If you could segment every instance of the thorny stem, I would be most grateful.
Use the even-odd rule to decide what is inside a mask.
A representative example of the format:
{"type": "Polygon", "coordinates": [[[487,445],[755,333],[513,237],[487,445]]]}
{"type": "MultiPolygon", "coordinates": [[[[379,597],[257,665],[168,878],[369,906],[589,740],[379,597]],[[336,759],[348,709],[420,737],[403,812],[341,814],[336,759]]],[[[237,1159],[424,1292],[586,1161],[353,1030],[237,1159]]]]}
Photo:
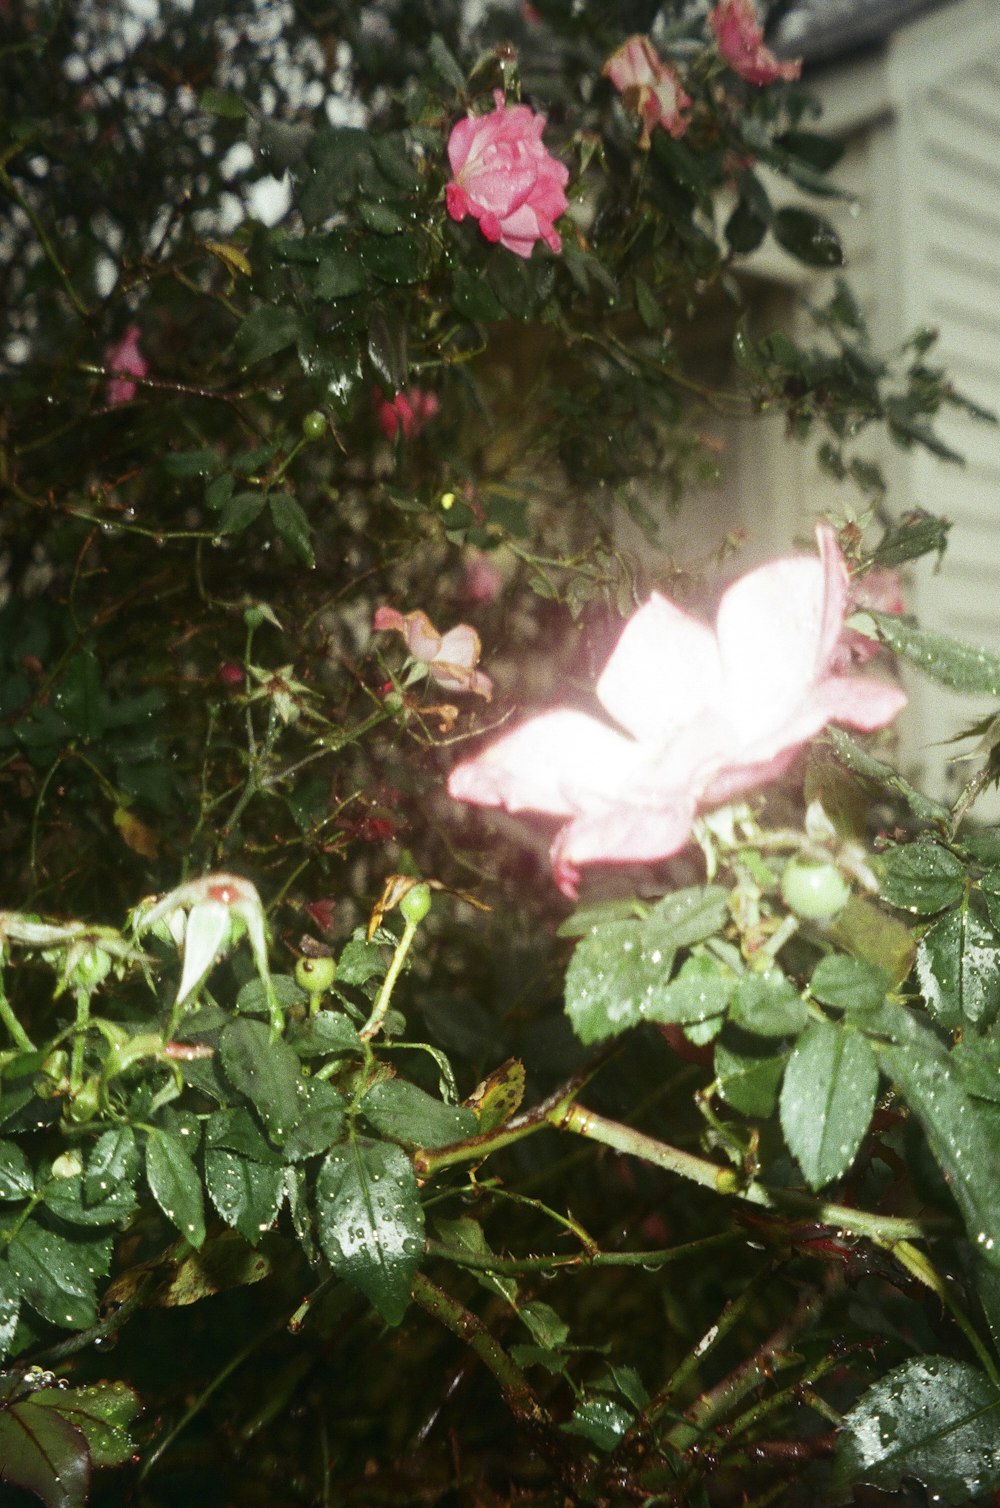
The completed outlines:
{"type": "Polygon", "coordinates": [[[51,1366],[87,1348],[98,1344],[109,1336],[114,1335],[143,1303],[156,1281],[154,1274],[146,1273],[130,1296],[93,1326],[49,1347],[35,1355],[33,1364],[51,1366]]]}
{"type": "Polygon", "coordinates": [[[427,1254],[472,1270],[516,1276],[565,1270],[580,1271],[595,1267],[639,1267],[652,1270],[699,1255],[741,1239],[736,1233],[729,1232],[674,1247],[648,1251],[594,1251],[552,1256],[532,1255],[523,1258],[503,1257],[477,1253],[432,1240],[426,1242],[427,1254]]]}
{"type": "Polygon", "coordinates": [[[755,1180],[742,1181],[736,1171],[672,1146],[642,1132],[588,1110],[575,1101],[575,1095],[602,1065],[607,1054],[536,1107],[515,1117],[494,1130],[437,1149],[419,1148],[412,1157],[417,1176],[426,1179],[445,1167],[459,1163],[481,1162],[488,1156],[548,1126],[569,1131],[670,1171],[718,1194],[739,1199],[768,1210],[807,1216],[816,1222],[871,1239],[892,1253],[898,1243],[922,1239],[926,1233],[928,1221],[878,1214],[829,1201],[798,1190],[770,1187],[755,1180]]]}
{"type": "Polygon", "coordinates": [[[776,1329],[770,1337],[715,1387],[702,1395],[668,1434],[666,1443],[677,1450],[684,1451],[697,1442],[716,1421],[728,1412],[732,1405],[770,1377],[777,1366],[788,1365],[793,1358],[789,1349],[795,1338],[821,1309],[828,1298],[828,1291],[812,1289],[804,1295],[787,1321],[776,1329]]]}
{"type": "Polygon", "coordinates": [[[926,1232],[926,1222],[902,1217],[880,1215],[831,1202],[796,1190],[772,1188],[753,1180],[743,1184],[732,1170],[671,1146],[632,1128],[599,1115],[574,1102],[549,1112],[548,1121],[559,1129],[568,1130],[659,1166],[723,1195],[734,1196],[765,1209],[808,1215],[817,1222],[869,1238],[893,1251],[896,1242],[920,1239],[926,1232]]]}
{"type": "Polygon", "coordinates": [[[494,1152],[514,1143],[549,1125],[552,1114],[570,1105],[576,1094],[585,1087],[617,1050],[614,1044],[603,1049],[586,1065],[551,1095],[530,1110],[516,1115],[495,1129],[437,1149],[421,1148],[413,1154],[413,1164],[418,1177],[426,1180],[445,1167],[461,1163],[479,1163],[494,1152]]]}
{"type": "MultiPolygon", "coordinates": [[[[768,1274],[758,1272],[750,1280],[740,1294],[726,1303],[717,1320],[689,1351],[644,1410],[643,1421],[654,1422],[671,1402],[691,1376],[717,1348],[738,1322],[747,1308],[755,1299],[768,1274]]],[[[639,1421],[628,1434],[633,1435],[642,1431],[639,1421]]]]}
{"type": "Polygon", "coordinates": [[[466,1344],[496,1378],[505,1401],[516,1418],[523,1423],[545,1427],[551,1424],[548,1414],[535,1395],[525,1375],[478,1317],[419,1272],[414,1279],[412,1297],[416,1303],[466,1344]]]}

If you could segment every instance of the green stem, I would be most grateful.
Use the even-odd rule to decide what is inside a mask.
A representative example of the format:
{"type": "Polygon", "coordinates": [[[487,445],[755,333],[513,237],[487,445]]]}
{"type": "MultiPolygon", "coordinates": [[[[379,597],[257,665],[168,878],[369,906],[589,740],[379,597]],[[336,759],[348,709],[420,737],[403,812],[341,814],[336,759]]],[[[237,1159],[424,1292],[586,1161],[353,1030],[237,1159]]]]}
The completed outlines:
{"type": "Polygon", "coordinates": [[[800,1301],[787,1321],[776,1329],[768,1339],[714,1388],[702,1395],[668,1434],[667,1443],[677,1451],[686,1451],[700,1440],[716,1421],[728,1412],[734,1404],[772,1376],[776,1368],[798,1359],[789,1349],[794,1339],[822,1307],[827,1297],[826,1291],[810,1290],[800,1301]]]}
{"type": "Polygon", "coordinates": [[[661,1167],[722,1195],[736,1197],[756,1206],[777,1212],[806,1215],[816,1222],[869,1238],[882,1245],[922,1238],[926,1233],[927,1221],[880,1215],[831,1202],[796,1190],[773,1188],[755,1181],[743,1184],[734,1171],[671,1146],[632,1128],[599,1115],[574,1102],[553,1108],[546,1119],[557,1128],[570,1131],[661,1167]]]}
{"type": "Polygon", "coordinates": [[[0,167],[0,183],[29,220],[33,228],[44,253],[60,280],[72,305],[82,319],[89,320],[90,312],[76,291],[40,219],[28,200],[26,200],[4,168],[0,167]]]}
{"type": "Polygon", "coordinates": [[[360,1030],[359,1035],[363,1040],[368,1040],[378,1033],[388,1010],[393,992],[407,954],[415,936],[419,923],[406,921],[403,933],[397,945],[383,984],[368,1021],[360,1030]]]}
{"type": "Polygon", "coordinates": [[[35,1192],[27,1201],[23,1209],[19,1212],[11,1226],[0,1228],[0,1252],[6,1250],[30,1217],[37,1205],[43,1201],[41,1192],[35,1192]]]}
{"type": "Polygon", "coordinates": [[[548,1427],[551,1420],[535,1395],[525,1375],[478,1317],[419,1272],[414,1279],[412,1295],[415,1302],[465,1343],[496,1378],[505,1401],[520,1422],[534,1426],[548,1427]]]}
{"type": "Polygon", "coordinates": [[[987,1375],[996,1387],[1000,1389],[1000,1374],[991,1353],[977,1334],[954,1293],[952,1285],[939,1273],[924,1253],[916,1249],[906,1239],[879,1243],[915,1278],[933,1291],[948,1310],[974,1352],[987,1375]]]}
{"type": "Polygon", "coordinates": [[[520,1113],[494,1129],[440,1148],[422,1148],[413,1153],[413,1164],[418,1177],[425,1179],[446,1167],[461,1163],[479,1163],[493,1153],[553,1124],[552,1117],[569,1105],[575,1097],[619,1049],[621,1043],[609,1043],[589,1063],[548,1097],[530,1110],[520,1113]]]}
{"type": "MultiPolygon", "coordinates": [[[[754,1274],[740,1294],[726,1303],[717,1321],[684,1357],[644,1410],[643,1419],[648,1422],[655,1422],[664,1411],[671,1407],[674,1399],[689,1379],[718,1347],[739,1321],[747,1309],[755,1300],[765,1280],[771,1273],[754,1274]]],[[[629,1433],[638,1432],[638,1423],[629,1433]]]]}
{"type": "Polygon", "coordinates": [[[76,1009],[71,1056],[69,1083],[70,1097],[76,1095],[82,1088],[87,1031],[89,1026],[91,993],[84,989],[78,989],[75,993],[76,1009]]]}
{"type": "Polygon", "coordinates": [[[23,1051],[34,1051],[34,1045],[10,1006],[4,987],[2,972],[0,972],[0,1019],[6,1027],[14,1044],[23,1051]]]}
{"type": "Polygon", "coordinates": [[[505,1274],[514,1276],[553,1272],[559,1270],[580,1271],[596,1267],[637,1267],[652,1270],[700,1255],[743,1238],[735,1233],[725,1233],[674,1247],[647,1251],[596,1251],[550,1256],[534,1255],[518,1258],[479,1254],[430,1239],[426,1244],[427,1255],[442,1259],[471,1270],[505,1274]]]}
{"type": "Polygon", "coordinates": [[[139,1472],[139,1479],[144,1480],[154,1465],[170,1447],[178,1436],[201,1410],[212,1395],[253,1352],[261,1343],[283,1326],[285,1320],[279,1319],[269,1325],[244,1346],[212,1379],[209,1383],[197,1396],[175,1426],[164,1436],[159,1439],[139,1472]]]}
{"type": "Polygon", "coordinates": [[[47,1348],[34,1356],[33,1365],[57,1365],[65,1359],[118,1333],[124,1324],[143,1303],[156,1281],[154,1274],[146,1274],[140,1281],[133,1293],[110,1313],[93,1326],[47,1348]]]}

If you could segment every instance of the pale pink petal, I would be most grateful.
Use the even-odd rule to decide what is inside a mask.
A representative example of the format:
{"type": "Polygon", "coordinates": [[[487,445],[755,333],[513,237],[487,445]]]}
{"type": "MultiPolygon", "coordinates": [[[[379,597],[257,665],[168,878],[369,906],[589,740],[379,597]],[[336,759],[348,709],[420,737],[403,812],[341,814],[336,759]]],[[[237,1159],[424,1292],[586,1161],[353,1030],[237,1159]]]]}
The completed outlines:
{"type": "Polygon", "coordinates": [[[709,629],[657,593],[629,620],[596,686],[598,699],[614,719],[642,742],[665,740],[692,721],[701,709],[718,703],[721,693],[721,670],[715,637],[709,629]]]}
{"type": "Polygon", "coordinates": [[[871,731],[885,726],[893,720],[907,703],[907,696],[900,686],[872,677],[860,676],[830,676],[816,688],[816,698],[825,713],[820,728],[830,722],[841,722],[863,731],[871,731]]]}
{"type": "Polygon", "coordinates": [[[773,782],[785,774],[794,762],[800,751],[801,744],[794,744],[770,759],[736,765],[722,769],[710,782],[702,793],[700,805],[707,808],[727,803],[735,796],[773,782]]]}
{"type": "Polygon", "coordinates": [[[381,605],[374,612],[372,627],[374,631],[392,631],[405,632],[405,621],[403,615],[397,610],[387,605],[381,605]]]}
{"type": "Polygon", "coordinates": [[[476,139],[477,129],[477,118],[467,116],[456,123],[449,136],[447,147],[447,153],[453,174],[458,177],[465,165],[476,139]]]}
{"type": "Polygon", "coordinates": [[[429,664],[430,676],[444,690],[451,692],[462,692],[478,695],[488,701],[492,700],[493,685],[491,680],[483,671],[458,664],[450,664],[446,659],[438,658],[429,664]]]}
{"type": "Polygon", "coordinates": [[[780,731],[826,668],[831,617],[826,596],[831,574],[818,559],[781,559],[750,572],[727,590],[720,605],[717,630],[725,689],[725,706],[742,743],[749,744],[780,731]]]}
{"type": "Polygon", "coordinates": [[[681,793],[687,792],[696,803],[718,771],[740,755],[734,731],[726,717],[713,709],[704,709],[693,715],[689,722],[673,730],[667,738],[644,744],[646,759],[637,771],[632,796],[635,802],[650,806],[672,805],[681,793]]]}
{"type": "Polygon", "coordinates": [[[512,812],[528,810],[569,817],[587,809],[606,809],[622,797],[632,783],[641,751],[636,745],[589,716],[570,709],[560,709],[531,720],[485,750],[482,754],[457,766],[449,776],[448,791],[455,798],[489,806],[501,806],[512,812]]]}
{"type": "Polygon", "coordinates": [[[564,892],[575,899],[579,866],[590,862],[647,863],[668,858],[680,851],[689,841],[695,803],[680,796],[675,806],[654,808],[620,805],[607,813],[586,814],[576,818],[559,832],[550,852],[557,881],[564,892]]]}
{"type": "Polygon", "coordinates": [[[444,634],[434,659],[469,669],[477,664],[481,654],[481,642],[475,629],[466,624],[459,624],[444,634]]]}
{"type": "Polygon", "coordinates": [[[442,637],[422,610],[415,610],[405,615],[404,637],[409,651],[414,658],[427,662],[434,660],[440,652],[442,645],[442,637]]]}
{"type": "Polygon", "coordinates": [[[830,525],[822,522],[816,525],[816,538],[824,574],[823,593],[823,615],[817,652],[817,663],[825,667],[831,663],[841,636],[849,599],[850,581],[848,570],[835,533],[830,525]]]}

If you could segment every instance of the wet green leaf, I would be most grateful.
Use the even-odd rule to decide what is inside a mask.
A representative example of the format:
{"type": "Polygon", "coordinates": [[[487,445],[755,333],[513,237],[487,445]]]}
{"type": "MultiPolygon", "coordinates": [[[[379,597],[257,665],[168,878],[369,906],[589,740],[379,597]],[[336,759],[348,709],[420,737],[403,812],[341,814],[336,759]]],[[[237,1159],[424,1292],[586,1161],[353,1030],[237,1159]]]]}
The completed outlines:
{"type": "Polygon", "coordinates": [[[361,1110],[374,1129],[384,1135],[412,1145],[432,1148],[445,1145],[476,1134],[480,1127],[474,1111],[458,1105],[447,1105],[408,1081],[400,1079],[386,1079],[372,1086],[361,1102],[361,1110]]]}
{"type": "Polygon", "coordinates": [[[566,1011],[577,1035],[586,1045],[616,1035],[638,1024],[668,989],[675,951],[669,928],[665,928],[663,938],[643,921],[620,921],[600,925],[578,943],[567,970],[565,991],[566,1011]]]}
{"type": "Polygon", "coordinates": [[[145,1153],[146,1175],[150,1190],[163,1212],[192,1246],[199,1247],[204,1240],[205,1234],[201,1181],[198,1172],[186,1145],[179,1135],[153,1127],[147,1134],[145,1153]]]}
{"type": "Polygon", "coordinates": [[[110,1245],[106,1238],[69,1239],[44,1228],[32,1219],[22,1225],[7,1247],[8,1270],[23,1298],[44,1318],[65,1328],[82,1329],[96,1321],[95,1273],[106,1272],[110,1245]]]}
{"type": "Polygon", "coordinates": [[[322,256],[312,279],[313,290],[317,298],[331,301],[344,297],[350,297],[364,290],[367,285],[367,277],[363,266],[358,258],[345,252],[331,251],[322,256]]]}
{"type": "Polygon", "coordinates": [[[838,954],[831,954],[819,962],[811,977],[809,989],[813,997],[824,1004],[845,1011],[871,1009],[881,1005],[891,985],[891,980],[883,971],[861,960],[838,954]]]}
{"type": "Polygon", "coordinates": [[[736,985],[730,1008],[730,1020],[746,1031],[762,1037],[781,1037],[797,1035],[805,1026],[809,1018],[808,1008],[797,990],[776,966],[762,973],[749,973],[741,978],[736,985]]]}
{"type": "Polygon", "coordinates": [[[965,870],[960,859],[941,845],[931,841],[919,840],[906,845],[891,847],[882,854],[879,864],[882,880],[881,891],[883,898],[892,905],[919,915],[930,916],[957,902],[964,894],[965,870]]]}
{"type": "Polygon", "coordinates": [[[21,1294],[19,1286],[5,1258],[0,1258],[0,1360],[8,1354],[13,1344],[20,1314],[21,1294]]]}
{"type": "Polygon", "coordinates": [[[976,903],[984,905],[980,897],[969,896],[963,904],[953,908],[932,923],[918,943],[916,966],[919,983],[930,1013],[945,1026],[953,1029],[968,1023],[981,1024],[994,1020],[1000,1005],[1000,938],[985,916],[978,914],[976,903]]]}
{"type": "Polygon", "coordinates": [[[980,1370],[964,1362],[933,1354],[907,1361],[876,1383],[845,1417],[834,1466],[834,1489],[840,1494],[859,1482],[890,1490],[902,1486],[907,1478],[916,1478],[932,1492],[933,1500],[960,1508],[1000,1485],[1000,1449],[997,1444],[1000,1421],[1000,1393],[980,1370]]]}
{"type": "Polygon", "coordinates": [[[237,358],[243,367],[248,367],[269,357],[294,344],[298,338],[300,322],[299,317],[293,310],[277,306],[265,305],[253,311],[238,329],[233,344],[237,358]]]}
{"type": "Polygon", "coordinates": [[[400,1147],[359,1137],[331,1152],[321,1166],[316,1183],[316,1213],[320,1243],[335,1272],[363,1292],[388,1324],[399,1324],[409,1304],[411,1283],[422,1257],[424,1221],[412,1165],[400,1147]]]}
{"type": "Polygon", "coordinates": [[[617,1400],[604,1396],[596,1396],[577,1404],[570,1420],[561,1426],[566,1433],[581,1436],[602,1451],[607,1452],[614,1450],[634,1421],[633,1413],[617,1400]]]}
{"type": "Polygon", "coordinates": [[[665,988],[656,990],[641,1009],[641,1018],[661,1024],[700,1022],[721,1015],[725,1010],[736,983],[736,977],[718,960],[708,957],[689,957],[682,965],[676,976],[665,988]]]}
{"type": "Polygon", "coordinates": [[[34,1188],[34,1179],[31,1167],[25,1154],[19,1145],[11,1140],[0,1141],[0,1201],[17,1201],[29,1197],[34,1188]]]}
{"type": "Polygon", "coordinates": [[[786,1069],[780,1100],[781,1129],[811,1188],[815,1190],[843,1174],[852,1163],[872,1118],[878,1085],[878,1064],[866,1038],[855,1031],[819,1021],[810,1024],[796,1043],[786,1069]]]}
{"type": "Polygon", "coordinates": [[[239,493],[229,498],[222,506],[217,527],[220,535],[238,534],[251,525],[264,509],[267,499],[262,491],[239,493]]]}
{"type": "Polygon", "coordinates": [[[771,1115],[777,1105],[780,1082],[789,1056],[788,1051],[777,1054],[754,1054],[736,1051],[720,1040],[715,1044],[714,1069],[722,1098],[735,1110],[750,1117],[761,1118],[771,1115]]]}
{"type": "Polygon", "coordinates": [[[895,653],[919,667],[930,679],[961,692],[1000,698],[1000,654],[970,645],[943,635],[911,626],[898,616],[874,612],[869,613],[878,630],[880,638],[895,653]]]}
{"type": "Polygon", "coordinates": [[[221,1035],[219,1051],[224,1073],[229,1081],[251,1104],[259,1115],[270,1138],[280,1146],[295,1125],[303,1105],[301,1069],[296,1053],[283,1041],[273,1041],[269,1029],[264,1023],[251,1018],[243,1018],[228,1025],[221,1035]]]}
{"type": "Polygon", "coordinates": [[[778,243],[795,258],[808,266],[826,268],[843,266],[843,251],[839,237],[831,224],[821,217],[801,208],[790,206],[779,210],[775,215],[772,226],[774,236],[778,243]]]}
{"type": "Polygon", "coordinates": [[[343,1095],[323,1080],[312,1079],[303,1082],[302,1104],[298,1120],[285,1141],[283,1149],[287,1160],[299,1161],[326,1151],[340,1138],[347,1104],[343,1095]]]}
{"type": "Polygon", "coordinates": [[[830,727],[826,734],[838,761],[848,769],[884,789],[902,797],[916,817],[929,821],[948,821],[951,815],[948,808],[917,791],[891,766],[876,758],[841,729],[830,727]]]}
{"type": "Polygon", "coordinates": [[[705,940],[723,928],[729,918],[729,892],[721,886],[708,885],[686,887],[669,893],[650,910],[649,918],[661,936],[668,936],[672,946],[676,948],[686,947],[705,940]]]}
{"type": "Polygon", "coordinates": [[[310,567],[315,565],[315,557],[312,544],[312,529],[307,516],[298,501],[289,494],[278,493],[270,495],[268,502],[274,527],[279,537],[303,563],[310,567]]]}
{"type": "Polygon", "coordinates": [[[993,1121],[984,1112],[989,1109],[970,1096],[961,1074],[932,1028],[903,1006],[887,1006],[881,1011],[877,1029],[892,1040],[873,1044],[882,1070],[893,1081],[924,1129],[930,1148],[964,1217],[970,1236],[988,1262],[1000,1266],[1000,1189],[995,1174],[996,1157],[993,1121]]]}

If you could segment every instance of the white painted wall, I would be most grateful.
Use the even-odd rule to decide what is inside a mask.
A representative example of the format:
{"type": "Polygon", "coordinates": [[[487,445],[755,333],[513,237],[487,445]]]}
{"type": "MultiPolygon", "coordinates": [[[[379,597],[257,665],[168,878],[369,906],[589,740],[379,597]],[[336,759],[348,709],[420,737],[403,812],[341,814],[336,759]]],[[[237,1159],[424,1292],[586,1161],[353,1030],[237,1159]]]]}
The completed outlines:
{"type": "MultiPolygon", "coordinates": [[[[834,176],[854,197],[854,208],[816,203],[839,226],[848,256],[847,275],[871,324],[876,349],[890,351],[921,325],[938,327],[940,339],[928,360],[947,369],[960,392],[1000,414],[1000,4],[995,0],[967,0],[914,23],[892,37],[884,53],[831,68],[815,84],[825,108],[820,128],[844,136],[848,149],[834,176]]],[[[918,505],[953,519],[951,543],[939,574],[925,561],[911,573],[908,596],[922,625],[1000,651],[1000,428],[979,424],[956,412],[945,412],[936,426],[945,440],[968,458],[964,469],[884,442],[874,448],[889,480],[889,506],[896,514],[918,505]]],[[[808,531],[811,519],[826,507],[842,516],[847,492],[819,477],[809,454],[784,442],[779,427],[753,421],[726,427],[729,505],[768,548],[808,531]]],[[[994,707],[986,700],[959,697],[907,675],[911,704],[900,725],[903,766],[938,794],[953,793],[968,773],[941,742],[994,707]]],[[[773,281],[772,307],[780,309],[779,288],[797,289],[814,302],[829,294],[829,277],[808,277],[778,250],[767,248],[753,260],[754,273],[773,281]]],[[[1000,798],[987,798],[977,808],[977,815],[1000,821],[1000,798]]],[[[808,321],[790,314],[796,336],[809,339],[808,321]]],[[[871,438],[858,449],[872,453],[871,438]]]]}

